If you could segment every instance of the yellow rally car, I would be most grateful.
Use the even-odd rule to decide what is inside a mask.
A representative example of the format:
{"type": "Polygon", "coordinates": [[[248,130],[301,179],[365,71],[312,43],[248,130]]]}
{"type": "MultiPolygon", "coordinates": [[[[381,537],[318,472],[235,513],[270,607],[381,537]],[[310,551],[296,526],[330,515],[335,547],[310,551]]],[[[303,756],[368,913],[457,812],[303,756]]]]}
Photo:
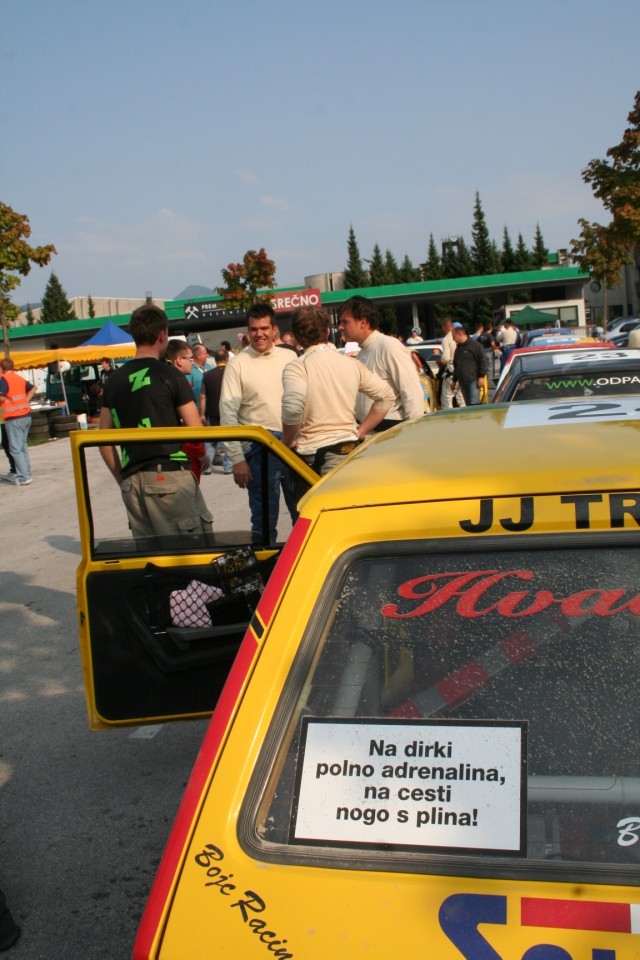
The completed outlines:
{"type": "MultiPolygon", "coordinates": [[[[202,960],[213,957],[311,960],[404,957],[465,960],[629,960],[640,956],[640,405],[630,397],[478,407],[425,418],[379,435],[311,489],[263,592],[222,691],[157,875],[134,948],[134,960],[202,960]]],[[[93,645],[92,590],[99,581],[115,607],[152,560],[133,551],[115,574],[96,555],[95,537],[79,571],[79,606],[87,679],[113,637],[93,645]]],[[[148,690],[133,689],[125,650],[109,669],[111,687],[128,687],[119,704],[120,720],[159,716],[148,690]]],[[[73,438],[83,539],[87,537],[82,465],[90,435],[73,438]]],[[[202,709],[202,689],[183,685],[175,715],[202,709]]],[[[166,692],[181,674],[166,667],[157,689],[166,692]]],[[[138,652],[141,674],[152,669],[153,657],[138,652]]],[[[200,655],[216,648],[211,639],[200,644],[200,655]]]]}

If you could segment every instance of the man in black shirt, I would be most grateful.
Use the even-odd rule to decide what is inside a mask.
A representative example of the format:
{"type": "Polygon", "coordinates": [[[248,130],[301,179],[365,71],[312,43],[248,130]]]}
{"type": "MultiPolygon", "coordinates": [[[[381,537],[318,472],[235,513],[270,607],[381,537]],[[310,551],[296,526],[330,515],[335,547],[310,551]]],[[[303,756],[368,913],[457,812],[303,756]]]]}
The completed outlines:
{"type": "MultiPolygon", "coordinates": [[[[212,519],[180,441],[166,443],[122,444],[120,455],[114,446],[101,446],[100,451],[104,461],[120,486],[132,533],[135,538],[211,531],[212,519]]],[[[156,305],[146,304],[133,311],[130,323],[130,332],[136,344],[136,356],[113,373],[105,385],[100,422],[100,429],[122,428],[175,427],[184,424],[189,427],[201,427],[201,422],[188,381],[175,367],[161,360],[168,344],[168,327],[166,314],[156,305]]]]}
{"type": "Polygon", "coordinates": [[[466,405],[476,405],[480,403],[480,393],[487,370],[486,363],[485,351],[476,340],[469,338],[462,324],[455,321],[452,330],[452,335],[457,347],[453,359],[453,382],[452,387],[453,391],[459,383],[466,405]]]}

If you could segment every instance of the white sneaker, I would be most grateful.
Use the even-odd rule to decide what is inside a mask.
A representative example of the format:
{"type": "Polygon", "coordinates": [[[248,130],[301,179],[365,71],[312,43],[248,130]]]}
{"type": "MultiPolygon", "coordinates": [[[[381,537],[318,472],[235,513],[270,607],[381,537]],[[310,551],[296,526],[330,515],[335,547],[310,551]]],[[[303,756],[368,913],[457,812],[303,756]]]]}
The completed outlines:
{"type": "Polygon", "coordinates": [[[16,481],[19,486],[27,485],[32,483],[32,477],[27,477],[29,478],[23,478],[16,481]]]}
{"type": "Polygon", "coordinates": [[[1,479],[6,482],[9,482],[14,483],[17,478],[17,474],[14,472],[9,472],[8,474],[4,475],[3,475],[1,479]]]}

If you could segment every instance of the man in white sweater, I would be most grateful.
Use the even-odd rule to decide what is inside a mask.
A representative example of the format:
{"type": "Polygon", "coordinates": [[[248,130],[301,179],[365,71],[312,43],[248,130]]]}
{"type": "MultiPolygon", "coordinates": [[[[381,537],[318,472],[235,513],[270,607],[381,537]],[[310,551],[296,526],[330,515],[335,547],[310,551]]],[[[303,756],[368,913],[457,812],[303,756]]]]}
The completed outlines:
{"type": "MultiPolygon", "coordinates": [[[[379,331],[379,317],[375,304],[360,296],[354,296],[343,304],[339,313],[339,328],[345,340],[358,343],[360,348],[357,358],[372,372],[388,383],[394,393],[394,404],[376,428],[376,432],[388,429],[403,421],[422,417],[424,413],[423,391],[416,368],[409,353],[402,343],[394,337],[386,336],[379,331]]],[[[357,421],[363,423],[371,407],[370,399],[360,394],[356,410],[357,421]]]]}
{"type": "Polygon", "coordinates": [[[284,442],[321,475],[327,473],[355,449],[361,439],[381,422],[394,402],[394,393],[388,384],[362,364],[338,352],[328,341],[329,330],[326,313],[320,307],[304,307],[295,311],[291,322],[293,335],[304,352],[285,367],[283,373],[282,421],[284,442]],[[371,406],[368,414],[359,425],[355,418],[356,403],[360,392],[369,399],[371,406]]]}
{"type": "MultiPolygon", "coordinates": [[[[235,356],[225,369],[220,399],[220,426],[261,425],[282,440],[281,407],[283,387],[282,374],[285,366],[296,357],[292,351],[279,349],[275,346],[276,330],[274,310],[268,303],[255,303],[248,312],[248,326],[249,346],[235,356]]],[[[264,543],[262,495],[262,447],[258,444],[226,443],[227,453],[231,460],[234,480],[238,486],[248,491],[251,516],[252,540],[257,543],[264,543]]],[[[281,488],[293,522],[297,516],[288,470],[277,458],[270,456],[268,463],[269,485],[269,543],[275,543],[281,488]]]]}

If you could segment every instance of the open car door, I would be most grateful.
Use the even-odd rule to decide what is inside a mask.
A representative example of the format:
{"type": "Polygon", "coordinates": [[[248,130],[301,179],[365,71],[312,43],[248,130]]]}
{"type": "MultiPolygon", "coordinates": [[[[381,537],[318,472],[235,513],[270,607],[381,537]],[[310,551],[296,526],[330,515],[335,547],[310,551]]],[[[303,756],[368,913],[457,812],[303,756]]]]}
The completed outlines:
{"type": "Polygon", "coordinates": [[[272,435],[260,427],[225,428],[205,427],[194,430],[182,428],[74,431],[71,438],[82,556],[77,572],[78,621],[89,722],[93,729],[209,715],[213,710],[262,591],[293,523],[281,491],[276,541],[270,542],[271,517],[267,483],[268,469],[278,474],[282,485],[294,482],[297,499],[318,479],[317,474],[272,435]],[[263,534],[252,537],[248,496],[214,461],[213,472],[201,477],[201,490],[213,519],[213,532],[139,539],[132,538],[119,488],[101,458],[98,446],[173,441],[178,433],[181,442],[190,441],[213,444],[234,440],[261,446],[263,534]]]}

